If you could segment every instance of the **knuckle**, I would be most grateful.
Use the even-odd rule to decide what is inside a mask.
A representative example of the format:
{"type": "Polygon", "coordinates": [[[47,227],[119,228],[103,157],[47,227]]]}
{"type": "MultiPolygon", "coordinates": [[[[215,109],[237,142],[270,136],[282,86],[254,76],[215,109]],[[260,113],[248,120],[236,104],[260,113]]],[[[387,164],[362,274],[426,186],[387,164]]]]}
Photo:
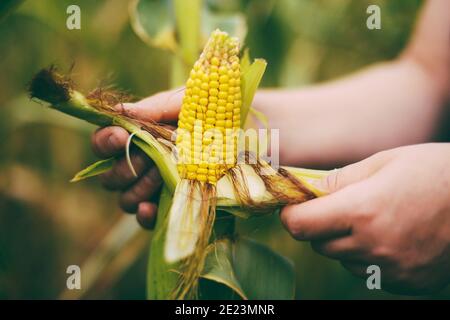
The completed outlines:
{"type": "Polygon", "coordinates": [[[99,131],[96,131],[91,134],[91,145],[94,149],[94,151],[97,146],[97,142],[98,134],[99,131]]]}
{"type": "Polygon", "coordinates": [[[124,180],[129,181],[134,179],[135,178],[133,175],[133,174],[128,166],[128,164],[123,160],[119,162],[121,163],[115,164],[117,165],[113,167],[113,173],[116,177],[116,178],[120,180],[124,180]]]}
{"type": "Polygon", "coordinates": [[[99,131],[95,131],[91,136],[91,148],[96,155],[101,156],[102,156],[104,147],[104,143],[102,143],[101,138],[101,130],[97,130],[99,131]]]}
{"type": "Polygon", "coordinates": [[[151,162],[150,162],[148,157],[147,157],[143,154],[139,152],[137,152],[133,154],[131,159],[137,170],[139,169],[141,170],[147,167],[151,162]]]}
{"type": "Polygon", "coordinates": [[[125,192],[127,193],[122,194],[119,199],[119,205],[123,211],[130,213],[135,213],[137,209],[137,202],[134,195],[130,192],[125,192]]]}
{"type": "Polygon", "coordinates": [[[136,184],[138,185],[133,186],[129,192],[131,197],[136,201],[145,200],[147,197],[150,190],[150,189],[146,187],[147,186],[140,184],[136,184]]]}
{"type": "Polygon", "coordinates": [[[325,181],[325,187],[329,192],[333,192],[337,190],[338,182],[338,176],[340,173],[344,168],[337,170],[335,170],[330,174],[326,176],[325,181]]]}
{"type": "Polygon", "coordinates": [[[370,250],[370,255],[378,261],[387,262],[394,260],[391,258],[395,257],[395,256],[392,251],[388,246],[381,245],[376,247],[375,247],[370,250]]]}
{"type": "Polygon", "coordinates": [[[365,196],[366,192],[361,192],[361,197],[358,201],[354,203],[354,217],[357,222],[363,224],[368,224],[374,221],[377,214],[381,209],[374,203],[373,199],[371,199],[367,196],[365,196]]]}
{"type": "Polygon", "coordinates": [[[154,188],[156,184],[154,180],[150,175],[151,174],[147,174],[143,176],[140,181],[141,188],[139,189],[144,189],[145,187],[148,191],[149,190],[154,188]]]}
{"type": "Polygon", "coordinates": [[[154,185],[154,186],[158,185],[162,182],[160,174],[156,167],[155,167],[151,169],[147,175],[145,175],[146,179],[146,183],[149,185],[154,185]]]}

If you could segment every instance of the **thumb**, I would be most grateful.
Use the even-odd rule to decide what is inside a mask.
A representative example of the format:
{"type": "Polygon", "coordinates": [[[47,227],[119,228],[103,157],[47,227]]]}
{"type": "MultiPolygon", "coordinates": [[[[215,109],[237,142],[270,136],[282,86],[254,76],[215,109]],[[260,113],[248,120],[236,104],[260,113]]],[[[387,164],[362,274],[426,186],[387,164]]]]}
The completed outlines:
{"type": "Polygon", "coordinates": [[[162,92],[146,98],[135,103],[126,103],[118,107],[123,108],[123,112],[130,117],[136,119],[147,121],[152,121],[160,123],[174,123],[178,118],[184,94],[184,88],[162,92]]]}
{"type": "Polygon", "coordinates": [[[327,193],[333,193],[342,189],[349,185],[353,184],[368,178],[378,171],[384,164],[390,160],[392,156],[390,152],[380,152],[368,158],[356,163],[348,165],[342,168],[333,170],[329,175],[314,183],[317,188],[327,193]]]}

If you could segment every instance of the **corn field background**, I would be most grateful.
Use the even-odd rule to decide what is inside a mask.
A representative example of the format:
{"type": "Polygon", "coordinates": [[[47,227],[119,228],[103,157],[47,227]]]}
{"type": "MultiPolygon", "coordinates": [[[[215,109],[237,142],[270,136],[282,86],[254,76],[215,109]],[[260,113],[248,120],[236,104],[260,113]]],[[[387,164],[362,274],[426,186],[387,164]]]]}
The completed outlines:
{"type": "MultiPolygon", "coordinates": [[[[81,184],[69,184],[73,174],[96,160],[90,148],[90,135],[95,127],[38,106],[27,97],[26,86],[34,73],[44,66],[55,64],[69,74],[84,92],[96,87],[114,84],[138,97],[144,97],[170,87],[171,60],[167,52],[147,45],[136,35],[130,23],[129,7],[131,1],[117,0],[27,0],[0,24],[0,299],[88,298],[101,299],[144,299],[147,255],[152,233],[140,230],[127,239],[127,235],[139,228],[132,216],[121,220],[123,215],[114,200],[115,196],[103,190],[95,179],[81,184]],[[74,293],[65,291],[68,265],[82,265],[83,291],[74,293]],[[72,3],[82,8],[82,30],[66,29],[66,8],[72,3]]],[[[244,13],[248,31],[246,41],[254,57],[264,57],[268,64],[262,87],[295,87],[335,78],[374,62],[394,58],[406,44],[422,1],[410,0],[344,0],[340,1],[278,0],[212,0],[205,2],[215,10],[238,11],[244,13]],[[378,4],[382,11],[382,31],[371,32],[366,27],[366,8],[371,4],[378,4]]],[[[313,253],[308,245],[292,240],[280,225],[279,218],[275,215],[241,222],[237,227],[251,237],[263,242],[295,262],[297,299],[404,298],[383,292],[367,290],[365,281],[353,277],[337,263],[313,253]]],[[[432,298],[450,298],[450,288],[448,288],[432,298]]]]}

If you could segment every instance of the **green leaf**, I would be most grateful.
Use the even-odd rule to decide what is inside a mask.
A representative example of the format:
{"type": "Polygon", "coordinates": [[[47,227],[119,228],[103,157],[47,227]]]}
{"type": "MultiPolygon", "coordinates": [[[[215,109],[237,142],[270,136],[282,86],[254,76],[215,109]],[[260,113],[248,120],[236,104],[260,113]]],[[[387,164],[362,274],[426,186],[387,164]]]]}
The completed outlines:
{"type": "MultiPolygon", "coordinates": [[[[234,241],[227,239],[216,240],[210,247],[206,260],[202,278],[219,283],[228,287],[243,299],[293,299],[295,291],[295,276],[292,263],[266,246],[249,239],[241,238],[234,241]]],[[[216,290],[220,290],[220,294],[230,294],[222,289],[215,287],[216,290]]],[[[209,286],[208,290],[211,295],[213,287],[209,286]]]]}
{"type": "Polygon", "coordinates": [[[242,73],[246,73],[251,64],[249,50],[247,47],[244,51],[240,60],[240,69],[242,73]]]}
{"type": "Polygon", "coordinates": [[[226,32],[231,36],[237,37],[240,41],[244,41],[247,31],[247,27],[245,17],[242,13],[236,12],[220,12],[212,11],[207,8],[203,9],[202,32],[205,39],[216,29],[219,29],[226,32]]]}
{"type": "Polygon", "coordinates": [[[168,0],[133,0],[130,4],[130,20],[132,28],[138,37],[148,45],[163,49],[167,49],[173,51],[176,49],[177,45],[175,37],[175,20],[171,11],[171,2],[168,0]]]}
{"type": "Polygon", "coordinates": [[[249,299],[293,299],[295,294],[295,275],[293,265],[289,260],[276,253],[266,246],[249,239],[239,238],[236,242],[233,248],[233,260],[234,272],[241,287],[249,299]]]}
{"type": "Polygon", "coordinates": [[[242,104],[241,111],[241,127],[244,127],[254,96],[257,90],[266,68],[267,62],[263,59],[256,59],[243,73],[241,77],[242,104]]]}
{"type": "Polygon", "coordinates": [[[154,234],[152,238],[148,263],[147,274],[147,295],[148,299],[170,299],[170,296],[177,284],[178,278],[178,274],[175,272],[177,265],[166,263],[164,256],[164,248],[166,236],[168,215],[171,205],[172,199],[172,195],[169,189],[164,184],[161,194],[158,206],[157,221],[154,234]]]}
{"type": "MultiPolygon", "coordinates": [[[[159,141],[149,134],[145,132],[140,132],[141,130],[129,127],[131,128],[127,130],[132,133],[137,132],[133,139],[133,143],[137,146],[153,160],[158,168],[161,175],[165,183],[169,189],[172,194],[175,190],[176,186],[180,179],[177,169],[175,160],[174,160],[170,151],[166,150],[163,146],[159,141]]],[[[117,123],[119,126],[122,122],[117,121],[117,123]]]]}
{"type": "Polygon", "coordinates": [[[0,22],[2,22],[4,18],[14,11],[24,0],[3,0],[1,1],[0,2],[0,22]]]}
{"type": "Polygon", "coordinates": [[[112,168],[115,161],[114,157],[107,159],[98,161],[77,173],[71,180],[70,182],[76,182],[92,177],[99,175],[111,169],[112,168]]]}
{"type": "Polygon", "coordinates": [[[177,36],[179,41],[180,53],[187,68],[191,68],[195,62],[198,56],[200,50],[201,42],[200,28],[202,0],[192,0],[188,1],[184,0],[173,0],[176,23],[177,36]]]}
{"type": "Polygon", "coordinates": [[[211,280],[203,278],[200,278],[199,281],[198,300],[243,300],[240,296],[228,286],[224,284],[211,280]]]}
{"type": "Polygon", "coordinates": [[[228,239],[221,239],[212,244],[209,249],[209,252],[206,259],[202,277],[203,278],[223,284],[230,288],[243,299],[247,299],[247,298],[240,285],[234,273],[232,262],[232,242],[228,239]]]}

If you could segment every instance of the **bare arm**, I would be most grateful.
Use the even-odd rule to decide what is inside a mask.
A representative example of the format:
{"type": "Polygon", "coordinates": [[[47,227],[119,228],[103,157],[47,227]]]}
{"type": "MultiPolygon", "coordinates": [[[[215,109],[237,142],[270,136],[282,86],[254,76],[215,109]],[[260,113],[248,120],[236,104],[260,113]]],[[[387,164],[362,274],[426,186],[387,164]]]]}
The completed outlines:
{"type": "Polygon", "coordinates": [[[379,64],[342,79],[327,83],[297,90],[263,90],[257,94],[254,105],[268,116],[270,128],[280,128],[280,139],[281,161],[286,164],[317,165],[341,164],[361,159],[377,151],[402,145],[427,141],[432,135],[444,101],[448,98],[450,61],[450,3],[445,0],[430,0],[425,6],[418,23],[411,42],[402,55],[393,62],[379,64]]]}

